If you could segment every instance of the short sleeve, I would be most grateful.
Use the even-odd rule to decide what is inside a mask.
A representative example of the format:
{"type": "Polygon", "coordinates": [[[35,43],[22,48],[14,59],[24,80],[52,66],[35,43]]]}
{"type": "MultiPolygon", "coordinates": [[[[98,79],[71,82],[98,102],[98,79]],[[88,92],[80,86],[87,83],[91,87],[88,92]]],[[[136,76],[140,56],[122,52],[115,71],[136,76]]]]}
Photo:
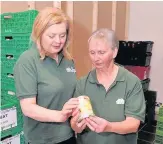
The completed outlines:
{"type": "Polygon", "coordinates": [[[137,80],[132,90],[128,93],[125,104],[125,113],[126,117],[133,117],[143,122],[144,122],[145,116],[145,107],[146,109],[144,95],[141,82],[139,81],[141,80],[137,80]]]}
{"type": "Polygon", "coordinates": [[[81,80],[78,80],[75,88],[74,97],[77,97],[83,95],[82,84],[81,85],[81,80]]]}
{"type": "Polygon", "coordinates": [[[14,75],[16,91],[16,94],[19,99],[27,98],[31,98],[36,96],[37,94],[37,74],[35,69],[32,63],[30,62],[32,61],[26,60],[27,61],[23,60],[19,60],[16,64],[14,68],[14,75]]]}

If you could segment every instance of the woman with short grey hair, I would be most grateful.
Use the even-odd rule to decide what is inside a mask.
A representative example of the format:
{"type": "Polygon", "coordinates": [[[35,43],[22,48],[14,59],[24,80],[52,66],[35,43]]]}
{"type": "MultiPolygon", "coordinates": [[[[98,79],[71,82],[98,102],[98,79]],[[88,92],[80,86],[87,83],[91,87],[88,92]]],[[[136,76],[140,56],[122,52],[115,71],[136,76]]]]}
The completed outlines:
{"type": "Polygon", "coordinates": [[[86,118],[79,122],[78,119],[80,115],[80,110],[76,109],[71,120],[71,126],[77,134],[77,140],[79,144],[136,144],[137,142],[137,133],[141,120],[143,123],[145,116],[145,102],[141,83],[139,79],[133,74],[114,62],[116,56],[118,51],[118,42],[115,35],[115,31],[103,28],[96,31],[91,36],[88,41],[89,47],[89,55],[93,65],[94,69],[90,71],[87,75],[79,80],[76,87],[75,93],[75,97],[83,95],[87,96],[90,98],[95,116],[90,116],[86,118]]]}
{"type": "Polygon", "coordinates": [[[99,38],[103,39],[102,38],[107,40],[109,44],[110,43],[112,45],[112,49],[117,48],[118,50],[119,46],[119,41],[117,39],[115,32],[113,30],[105,28],[100,28],[102,29],[99,29],[92,33],[92,34],[88,40],[88,44],[92,38],[97,38],[101,39],[99,38]]]}

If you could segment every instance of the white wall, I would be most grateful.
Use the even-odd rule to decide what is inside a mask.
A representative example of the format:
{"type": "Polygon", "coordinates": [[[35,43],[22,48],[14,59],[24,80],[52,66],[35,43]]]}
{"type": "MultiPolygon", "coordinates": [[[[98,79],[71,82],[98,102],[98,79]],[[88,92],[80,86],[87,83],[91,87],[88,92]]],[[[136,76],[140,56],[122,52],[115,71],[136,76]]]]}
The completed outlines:
{"type": "Polygon", "coordinates": [[[163,2],[130,2],[130,7],[129,26],[129,40],[150,40],[155,42],[152,53],[151,65],[150,78],[151,80],[149,89],[152,90],[157,91],[157,102],[162,102],[163,104],[163,2]]]}

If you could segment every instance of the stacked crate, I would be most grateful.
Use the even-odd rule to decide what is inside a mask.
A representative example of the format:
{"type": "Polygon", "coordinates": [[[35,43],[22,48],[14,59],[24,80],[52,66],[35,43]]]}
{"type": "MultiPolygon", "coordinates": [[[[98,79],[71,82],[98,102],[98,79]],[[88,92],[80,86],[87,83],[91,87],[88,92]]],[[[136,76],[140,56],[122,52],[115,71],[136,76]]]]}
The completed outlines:
{"type": "Polygon", "coordinates": [[[24,142],[23,134],[22,130],[23,126],[23,122],[22,113],[19,102],[16,96],[16,91],[14,83],[14,78],[13,69],[16,62],[19,57],[23,52],[29,48],[30,36],[32,31],[33,23],[35,18],[38,13],[36,10],[31,10],[27,11],[14,13],[5,13],[1,15],[1,75],[1,111],[0,115],[1,123],[1,143],[5,144],[10,143],[19,144],[23,144],[24,142]]]}
{"type": "Polygon", "coordinates": [[[150,68],[150,64],[152,53],[153,42],[151,41],[120,41],[119,44],[119,51],[115,60],[118,63],[124,65],[126,69],[127,69],[136,75],[141,80],[144,91],[147,91],[148,89],[149,83],[150,81],[149,76],[150,68]]]}
{"type": "Polygon", "coordinates": [[[116,58],[115,61],[116,62],[122,65],[128,70],[137,76],[141,81],[144,92],[146,103],[146,115],[145,122],[151,123],[154,119],[155,111],[156,93],[155,91],[150,91],[148,90],[150,79],[149,80],[150,64],[152,54],[152,50],[154,42],[150,41],[119,41],[119,50],[116,58]]]}
{"type": "Polygon", "coordinates": [[[159,110],[159,113],[157,122],[157,126],[155,138],[155,144],[163,144],[163,108],[162,106],[159,110]]]}

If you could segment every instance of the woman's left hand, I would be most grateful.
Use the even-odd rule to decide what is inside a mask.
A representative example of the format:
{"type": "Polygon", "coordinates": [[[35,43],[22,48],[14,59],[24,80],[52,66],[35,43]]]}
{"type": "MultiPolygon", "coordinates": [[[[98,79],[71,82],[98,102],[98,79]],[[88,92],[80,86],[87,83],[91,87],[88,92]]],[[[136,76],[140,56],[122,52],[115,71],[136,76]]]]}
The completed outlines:
{"type": "Polygon", "coordinates": [[[102,118],[96,116],[92,116],[88,118],[86,118],[87,126],[93,131],[97,133],[105,132],[109,132],[110,129],[111,131],[111,123],[108,121],[102,118]]]}

